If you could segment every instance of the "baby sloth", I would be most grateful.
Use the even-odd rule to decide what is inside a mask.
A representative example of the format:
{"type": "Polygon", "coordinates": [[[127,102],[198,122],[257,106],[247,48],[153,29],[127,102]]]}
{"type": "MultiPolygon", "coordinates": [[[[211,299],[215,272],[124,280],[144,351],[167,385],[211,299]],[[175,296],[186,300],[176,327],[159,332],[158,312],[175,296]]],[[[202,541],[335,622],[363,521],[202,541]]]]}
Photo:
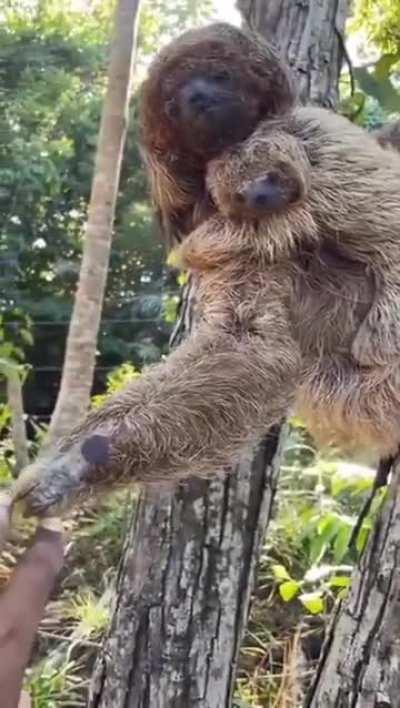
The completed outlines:
{"type": "Polygon", "coordinates": [[[400,155],[385,150],[371,137],[345,119],[318,108],[300,108],[284,116],[263,121],[249,139],[209,163],[207,183],[216,211],[184,240],[179,251],[182,264],[197,282],[197,327],[190,337],[159,365],[152,367],[123,391],[111,397],[102,408],[92,411],[59,446],[24,472],[17,482],[15,498],[24,498],[29,512],[39,515],[71,502],[76,493],[133,479],[143,483],[182,479],[189,475],[206,476],[229,467],[248,447],[295,406],[317,439],[351,451],[363,450],[377,458],[396,452],[399,440],[400,388],[399,298],[400,226],[400,155]]]}

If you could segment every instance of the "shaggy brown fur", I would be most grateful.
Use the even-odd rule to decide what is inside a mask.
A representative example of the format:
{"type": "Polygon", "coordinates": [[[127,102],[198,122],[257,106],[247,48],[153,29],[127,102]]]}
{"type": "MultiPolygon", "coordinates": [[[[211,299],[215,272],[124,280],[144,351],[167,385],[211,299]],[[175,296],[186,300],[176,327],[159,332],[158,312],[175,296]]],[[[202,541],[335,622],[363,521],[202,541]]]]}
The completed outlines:
{"type": "Polygon", "coordinates": [[[28,508],[42,514],[46,506],[67,501],[72,492],[89,487],[132,479],[147,482],[182,478],[188,474],[207,475],[231,464],[244,448],[295,406],[318,439],[352,450],[362,449],[378,457],[394,452],[399,442],[400,374],[398,307],[400,244],[400,156],[383,150],[372,137],[346,120],[319,108],[304,108],[280,119],[266,121],[245,143],[209,164],[208,186],[220,212],[200,226],[181,244],[180,260],[198,282],[198,303],[200,322],[195,333],[167,359],[93,413],[86,420],[49,460],[40,460],[21,480],[15,496],[28,493],[28,508]],[[282,211],[240,219],[234,197],[273,168],[278,157],[281,171],[298,166],[303,186],[303,197],[282,211]],[[90,446],[81,446],[84,439],[92,440],[90,446]]]}
{"type": "MultiPolygon", "coordinates": [[[[243,31],[224,23],[217,23],[206,27],[186,32],[161,52],[151,66],[141,91],[140,116],[141,145],[150,176],[152,199],[166,238],[171,242],[190,232],[195,224],[201,221],[207,206],[204,182],[207,161],[228,147],[248,137],[262,118],[282,114],[294,104],[296,96],[289,71],[279,58],[275,50],[254,33],[243,31]],[[185,111],[188,90],[195,85],[201,83],[199,91],[212,101],[200,115],[185,111]]],[[[196,101],[198,96],[192,94],[191,98],[196,101]]]]}

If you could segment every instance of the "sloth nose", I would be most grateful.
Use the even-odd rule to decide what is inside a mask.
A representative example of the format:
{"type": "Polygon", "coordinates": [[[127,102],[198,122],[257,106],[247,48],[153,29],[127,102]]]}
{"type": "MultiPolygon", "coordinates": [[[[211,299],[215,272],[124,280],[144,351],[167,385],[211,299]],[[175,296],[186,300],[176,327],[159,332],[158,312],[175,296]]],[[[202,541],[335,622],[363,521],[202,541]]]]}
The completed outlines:
{"type": "Polygon", "coordinates": [[[203,91],[196,91],[191,93],[189,97],[189,101],[192,106],[200,108],[203,106],[208,104],[208,98],[203,91]]]}
{"type": "Polygon", "coordinates": [[[188,102],[194,109],[201,110],[212,106],[218,104],[218,97],[216,93],[208,83],[200,79],[191,82],[187,97],[188,102]]]}
{"type": "Polygon", "coordinates": [[[242,192],[242,201],[249,209],[260,210],[273,210],[278,209],[284,204],[285,200],[283,192],[275,176],[273,175],[253,182],[242,192]]]}

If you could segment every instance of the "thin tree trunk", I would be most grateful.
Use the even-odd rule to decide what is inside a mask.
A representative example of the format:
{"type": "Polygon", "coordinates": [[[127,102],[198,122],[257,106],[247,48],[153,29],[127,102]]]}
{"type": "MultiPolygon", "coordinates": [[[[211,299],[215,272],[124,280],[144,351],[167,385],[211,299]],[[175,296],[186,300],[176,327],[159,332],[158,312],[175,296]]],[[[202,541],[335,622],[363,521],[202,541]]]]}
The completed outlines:
{"type": "MultiPolygon", "coordinates": [[[[280,458],[277,432],[271,433],[255,450],[247,452],[242,462],[229,476],[216,478],[211,483],[192,481],[173,492],[146,493],[141,497],[135,521],[128,534],[119,575],[116,606],[110,631],[95,669],[88,706],[107,708],[227,708],[232,704],[237,659],[246,622],[260,544],[271,515],[280,458]]],[[[327,61],[331,63],[329,95],[335,97],[340,63],[340,46],[334,23],[343,31],[344,17],[338,13],[331,20],[331,33],[317,33],[303,71],[325,75],[327,61]]],[[[289,26],[285,17],[276,22],[275,32],[278,37],[291,29],[302,48],[310,42],[311,6],[305,5],[304,20],[300,27],[289,26]]],[[[191,306],[196,295],[189,287],[183,310],[186,323],[190,327],[194,318],[191,306]]],[[[332,0],[318,0],[326,11],[318,13],[321,19],[327,15],[332,0]]],[[[270,8],[281,3],[268,2],[264,4],[270,8]]],[[[288,4],[296,8],[298,3],[293,0],[288,4]]]]}
{"type": "Polygon", "coordinates": [[[308,708],[397,708],[400,704],[400,511],[398,503],[400,496],[400,463],[398,459],[392,470],[392,479],[389,489],[388,498],[371,534],[366,551],[356,572],[349,597],[337,611],[331,624],[314,685],[307,702],[308,708]]]}
{"type": "Polygon", "coordinates": [[[79,279],[68,336],[60,390],[51,421],[46,445],[68,432],[85,414],[89,404],[96,356],[96,346],[107,275],[112,238],[112,231],[127,124],[133,59],[136,46],[136,30],[140,0],[118,0],[115,19],[115,34],[111,50],[108,78],[108,85],[102,112],[90,202],[84,240],[83,255],[79,279]]]}
{"type": "Polygon", "coordinates": [[[7,377],[7,396],[8,404],[10,408],[12,417],[11,433],[13,442],[15,458],[15,465],[12,473],[17,476],[22,469],[29,464],[29,459],[28,444],[24,417],[24,413],[21,378],[18,372],[12,371],[7,377]]]}
{"type": "Polygon", "coordinates": [[[17,476],[22,469],[29,464],[28,442],[24,417],[24,411],[21,374],[20,367],[11,363],[9,365],[4,364],[1,368],[6,378],[7,386],[7,402],[11,412],[11,435],[13,443],[15,459],[15,464],[12,475],[17,476]]]}

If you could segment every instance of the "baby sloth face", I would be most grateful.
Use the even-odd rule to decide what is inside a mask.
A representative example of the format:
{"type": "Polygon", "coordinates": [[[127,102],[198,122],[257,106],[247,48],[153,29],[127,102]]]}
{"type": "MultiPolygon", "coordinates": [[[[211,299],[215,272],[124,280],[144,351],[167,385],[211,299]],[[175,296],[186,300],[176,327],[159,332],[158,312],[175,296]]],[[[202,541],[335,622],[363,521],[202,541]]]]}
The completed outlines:
{"type": "Polygon", "coordinates": [[[303,150],[294,138],[288,134],[271,130],[267,124],[262,124],[246,142],[226,152],[220,157],[208,163],[207,186],[216,207],[225,216],[248,220],[267,218],[269,214],[281,212],[304,199],[308,188],[310,166],[303,150]]]}

